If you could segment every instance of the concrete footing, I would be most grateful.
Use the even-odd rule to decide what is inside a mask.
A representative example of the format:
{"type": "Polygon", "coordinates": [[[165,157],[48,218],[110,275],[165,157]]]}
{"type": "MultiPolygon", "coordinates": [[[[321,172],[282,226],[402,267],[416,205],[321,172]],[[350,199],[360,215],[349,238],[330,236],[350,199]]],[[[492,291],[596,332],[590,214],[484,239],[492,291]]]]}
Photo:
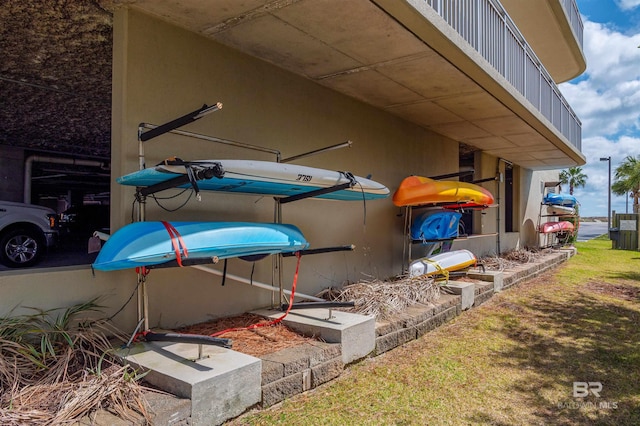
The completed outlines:
{"type": "Polygon", "coordinates": [[[467,273],[467,277],[472,279],[490,282],[494,283],[493,284],[493,292],[496,293],[502,291],[504,285],[503,282],[503,271],[482,271],[478,269],[472,269],[467,273]]]}
{"type": "Polygon", "coordinates": [[[140,371],[146,372],[145,381],[177,396],[191,400],[190,425],[206,425],[219,424],[240,414],[261,400],[261,359],[215,346],[202,346],[201,354],[197,344],[162,342],[134,343],[130,348],[120,350],[119,354],[124,361],[140,371]]]}
{"type": "Polygon", "coordinates": [[[448,281],[448,283],[442,286],[442,289],[456,295],[459,295],[460,297],[461,310],[465,310],[469,309],[474,305],[475,295],[475,285],[472,283],[457,281],[448,281]]]}
{"type": "MultiPolygon", "coordinates": [[[[342,348],[342,360],[346,365],[366,356],[375,349],[375,317],[321,308],[323,309],[296,309],[289,312],[282,322],[292,329],[304,335],[317,337],[328,343],[340,343],[342,348]]],[[[270,318],[277,318],[282,315],[282,311],[270,310],[259,310],[252,313],[270,318]]]]}

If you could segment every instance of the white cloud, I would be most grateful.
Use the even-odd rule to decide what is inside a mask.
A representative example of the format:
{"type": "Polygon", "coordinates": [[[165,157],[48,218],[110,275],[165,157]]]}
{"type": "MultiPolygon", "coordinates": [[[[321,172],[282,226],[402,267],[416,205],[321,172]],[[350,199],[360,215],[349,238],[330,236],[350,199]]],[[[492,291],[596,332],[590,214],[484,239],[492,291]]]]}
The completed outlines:
{"type": "Polygon", "coordinates": [[[630,10],[640,6],[640,0],[619,0],[616,2],[619,8],[626,11],[626,10],[630,10]]]}
{"type": "MultiPolygon", "coordinates": [[[[583,171],[588,177],[587,186],[575,190],[574,194],[581,204],[581,215],[586,216],[607,216],[608,176],[608,162],[599,159],[611,156],[612,183],[615,179],[615,168],[628,156],[638,157],[640,153],[640,48],[640,35],[626,35],[605,25],[584,20],[584,51],[587,62],[587,70],[578,82],[560,84],[560,89],[578,115],[583,124],[582,151],[588,162],[583,167],[583,171]]],[[[627,204],[625,197],[612,195],[612,211],[625,212],[627,204]]],[[[620,8],[627,10],[640,6],[640,0],[622,0],[617,3],[620,8]]]]}
{"type": "MultiPolygon", "coordinates": [[[[640,153],[640,136],[636,137],[624,136],[615,140],[600,136],[583,139],[583,153],[587,159],[587,164],[582,166],[583,172],[588,177],[586,187],[575,189],[574,194],[581,205],[581,215],[586,217],[593,216],[606,216],[608,199],[608,161],[600,161],[600,158],[605,158],[611,156],[611,180],[615,182],[615,170],[627,156],[638,157],[640,153]]],[[[619,212],[625,212],[627,208],[626,198],[612,194],[612,210],[619,212]]],[[[627,207],[631,212],[631,202],[627,207]]],[[[564,193],[569,188],[563,188],[564,193]]]]}
{"type": "Polygon", "coordinates": [[[588,137],[597,135],[614,135],[629,129],[640,130],[640,51],[637,47],[640,43],[640,35],[628,36],[612,30],[605,25],[586,21],[584,35],[584,50],[587,63],[586,77],[577,83],[565,83],[559,87],[580,118],[583,124],[583,136],[588,137]]]}

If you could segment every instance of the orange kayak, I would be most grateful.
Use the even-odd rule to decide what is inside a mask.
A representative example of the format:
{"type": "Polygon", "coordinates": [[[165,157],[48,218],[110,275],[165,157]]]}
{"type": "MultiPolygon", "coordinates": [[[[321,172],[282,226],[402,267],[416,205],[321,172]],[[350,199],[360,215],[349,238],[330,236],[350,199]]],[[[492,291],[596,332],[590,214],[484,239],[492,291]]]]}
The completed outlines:
{"type": "Polygon", "coordinates": [[[487,207],[494,203],[494,197],[490,192],[481,186],[465,182],[455,181],[437,181],[426,177],[414,176],[409,176],[403,180],[393,196],[393,203],[397,206],[414,206],[426,204],[443,204],[447,207],[452,208],[470,208],[487,207]]]}

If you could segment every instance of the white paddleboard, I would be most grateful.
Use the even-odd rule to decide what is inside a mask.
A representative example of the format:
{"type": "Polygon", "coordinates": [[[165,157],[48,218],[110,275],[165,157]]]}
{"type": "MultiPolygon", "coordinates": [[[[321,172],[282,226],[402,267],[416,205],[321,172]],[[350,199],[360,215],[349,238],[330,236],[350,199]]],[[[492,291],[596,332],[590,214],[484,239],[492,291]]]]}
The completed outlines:
{"type": "Polygon", "coordinates": [[[477,260],[474,254],[468,250],[462,249],[435,255],[431,257],[427,257],[416,260],[411,263],[409,267],[409,276],[412,277],[423,275],[432,275],[444,270],[451,272],[467,268],[476,264],[477,260]]]}
{"type": "MultiPolygon", "coordinates": [[[[311,191],[324,189],[353,182],[353,186],[341,190],[320,195],[316,198],[347,200],[379,199],[387,197],[390,192],[387,187],[377,182],[345,172],[321,169],[298,165],[265,161],[249,160],[200,160],[186,162],[190,167],[203,169],[213,165],[219,165],[224,172],[223,177],[215,177],[197,181],[198,188],[203,190],[264,195],[271,195],[277,197],[285,197],[298,195],[311,191]]],[[[145,187],[164,182],[188,174],[185,165],[162,165],[145,169],[117,178],[118,184],[145,187]]],[[[189,187],[189,184],[183,184],[180,188],[189,187]]]]}

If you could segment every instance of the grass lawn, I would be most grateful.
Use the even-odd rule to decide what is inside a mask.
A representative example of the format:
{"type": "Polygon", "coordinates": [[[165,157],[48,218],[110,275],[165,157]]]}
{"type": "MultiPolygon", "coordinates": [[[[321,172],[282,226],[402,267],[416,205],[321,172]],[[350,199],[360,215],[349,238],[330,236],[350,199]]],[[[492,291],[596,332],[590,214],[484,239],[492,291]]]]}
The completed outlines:
{"type": "Polygon", "coordinates": [[[466,312],[451,322],[415,341],[377,357],[363,360],[345,370],[341,377],[312,391],[297,396],[269,409],[246,415],[230,423],[256,425],[278,424],[297,425],[459,425],[480,424],[503,425],[640,425],[640,252],[611,250],[611,242],[604,238],[576,244],[579,253],[555,270],[498,294],[481,306],[466,312]]]}

